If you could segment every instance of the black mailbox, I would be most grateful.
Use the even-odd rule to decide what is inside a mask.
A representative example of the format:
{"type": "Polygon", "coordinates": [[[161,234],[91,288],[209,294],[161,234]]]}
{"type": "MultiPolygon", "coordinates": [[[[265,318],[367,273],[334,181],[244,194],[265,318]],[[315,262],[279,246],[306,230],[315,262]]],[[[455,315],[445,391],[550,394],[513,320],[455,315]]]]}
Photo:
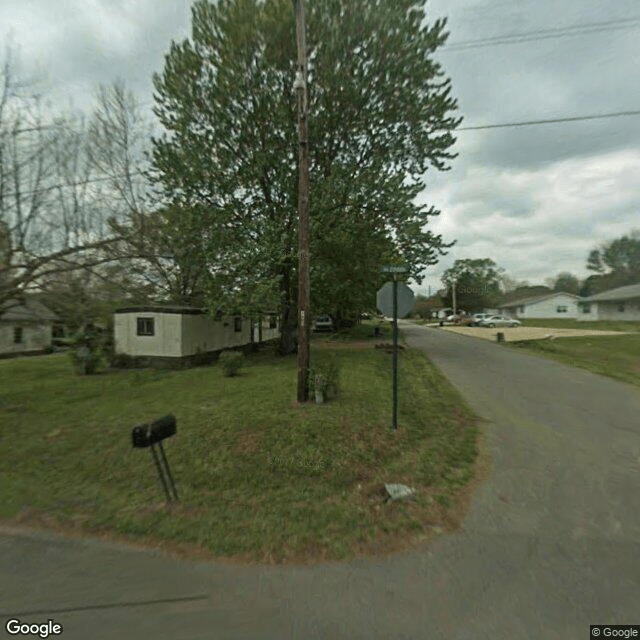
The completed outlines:
{"type": "Polygon", "coordinates": [[[169,414],[149,424],[134,427],[132,432],[133,448],[145,448],[150,446],[176,434],[176,420],[174,416],[169,414]]]}
{"type": "Polygon", "coordinates": [[[134,427],[132,431],[132,442],[134,448],[146,448],[150,447],[152,455],[167,497],[167,502],[171,501],[168,485],[170,485],[174,496],[177,501],[178,497],[177,493],[162,444],[163,440],[176,434],[176,420],[174,416],[169,414],[151,423],[134,427]],[[162,466],[155,449],[157,443],[163,464],[162,466]]]}

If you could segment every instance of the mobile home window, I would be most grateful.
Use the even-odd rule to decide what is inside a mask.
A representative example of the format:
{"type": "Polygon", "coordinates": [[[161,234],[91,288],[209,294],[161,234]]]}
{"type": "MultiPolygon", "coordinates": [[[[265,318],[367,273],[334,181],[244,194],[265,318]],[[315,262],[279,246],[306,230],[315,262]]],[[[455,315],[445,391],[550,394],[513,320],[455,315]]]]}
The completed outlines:
{"type": "Polygon", "coordinates": [[[560,306],[557,306],[557,313],[566,313],[567,311],[567,306],[562,305],[558,305],[560,306]]]}
{"type": "Polygon", "coordinates": [[[142,317],[137,317],[137,336],[154,336],[154,318],[142,317]]]}
{"type": "Polygon", "coordinates": [[[21,327],[16,326],[15,328],[14,326],[14,343],[17,344],[21,344],[23,341],[23,328],[21,327]]]}
{"type": "Polygon", "coordinates": [[[277,319],[276,315],[271,315],[269,318],[269,327],[270,329],[274,329],[277,328],[277,319]]]}
{"type": "Polygon", "coordinates": [[[625,303],[619,303],[618,306],[618,311],[620,312],[624,312],[625,310],[625,303]]]}
{"type": "Polygon", "coordinates": [[[590,313],[591,309],[591,305],[589,304],[584,304],[582,308],[583,313],[590,313]]]}
{"type": "Polygon", "coordinates": [[[525,309],[525,307],[524,306],[520,306],[518,309],[519,314],[520,313],[524,313],[525,309]]]}
{"type": "Polygon", "coordinates": [[[242,330],[242,318],[240,317],[235,317],[234,320],[234,332],[241,332],[242,330]]]}

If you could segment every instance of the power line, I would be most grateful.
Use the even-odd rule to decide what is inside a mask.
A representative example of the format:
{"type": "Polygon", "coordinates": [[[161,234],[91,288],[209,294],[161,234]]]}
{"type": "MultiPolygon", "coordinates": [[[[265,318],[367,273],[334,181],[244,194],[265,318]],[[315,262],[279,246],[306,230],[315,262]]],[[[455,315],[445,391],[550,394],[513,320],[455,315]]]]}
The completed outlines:
{"type": "Polygon", "coordinates": [[[613,113],[566,117],[538,120],[484,125],[464,127],[460,127],[456,130],[477,130],[497,128],[538,125],[552,123],[577,121],[627,116],[640,115],[640,109],[633,111],[626,111],[613,113]]]}
{"type": "MultiPolygon", "coordinates": [[[[564,117],[536,120],[507,123],[501,123],[463,127],[458,127],[455,131],[472,130],[477,130],[524,126],[534,126],[552,123],[569,122],[628,116],[635,116],[640,115],[640,110],[634,110],[611,113],[564,117]]],[[[22,192],[24,196],[53,190],[57,188],[83,186],[87,184],[112,180],[121,177],[127,177],[127,174],[115,174],[107,177],[90,179],[74,183],[52,185],[35,190],[22,192]]],[[[145,175],[145,171],[138,170],[128,174],[130,177],[145,175]]],[[[16,195],[10,192],[7,197],[16,195]]]]}
{"type": "Polygon", "coordinates": [[[443,46],[447,51],[475,48],[505,44],[515,44],[523,42],[588,34],[621,29],[633,28],[640,25],[640,16],[628,19],[603,22],[577,24],[559,28],[542,29],[528,32],[507,34],[474,40],[456,42],[443,46]]]}

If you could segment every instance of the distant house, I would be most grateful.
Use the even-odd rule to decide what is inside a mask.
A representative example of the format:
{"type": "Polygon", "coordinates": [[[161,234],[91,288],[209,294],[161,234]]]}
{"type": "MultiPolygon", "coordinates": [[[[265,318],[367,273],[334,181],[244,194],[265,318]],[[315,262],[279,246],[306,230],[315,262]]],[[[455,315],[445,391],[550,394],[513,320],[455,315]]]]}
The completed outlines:
{"type": "Polygon", "coordinates": [[[33,299],[26,298],[24,304],[11,300],[5,304],[0,312],[0,355],[5,355],[40,352],[52,345],[52,325],[59,318],[41,303],[33,299]]]}
{"type": "Polygon", "coordinates": [[[434,308],[432,311],[432,318],[443,319],[454,313],[452,307],[441,307],[439,308],[434,308]]]}
{"type": "Polygon", "coordinates": [[[266,314],[259,323],[237,316],[213,318],[203,309],[180,306],[138,306],[118,309],[114,315],[114,339],[115,353],[129,356],[134,359],[134,364],[141,366],[170,366],[214,359],[221,350],[245,346],[278,338],[280,334],[276,313],[266,314]]]}
{"type": "Polygon", "coordinates": [[[517,300],[500,305],[500,312],[505,315],[520,319],[532,318],[537,319],[562,318],[577,318],[579,314],[578,306],[579,296],[564,292],[555,292],[549,294],[517,300]]]}
{"type": "Polygon", "coordinates": [[[613,320],[636,321],[640,320],[640,284],[634,284],[620,287],[579,299],[580,312],[577,319],[581,321],[594,320],[613,320]]]}

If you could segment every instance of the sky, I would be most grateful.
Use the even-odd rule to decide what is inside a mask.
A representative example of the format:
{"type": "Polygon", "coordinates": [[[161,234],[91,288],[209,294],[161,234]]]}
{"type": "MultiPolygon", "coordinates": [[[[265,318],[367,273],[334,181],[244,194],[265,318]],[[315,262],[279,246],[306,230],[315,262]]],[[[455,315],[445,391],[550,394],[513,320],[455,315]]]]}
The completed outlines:
{"type": "MultiPolygon", "coordinates": [[[[640,6],[636,0],[519,0],[428,0],[428,21],[448,17],[449,43],[435,54],[451,84],[463,119],[454,150],[458,155],[447,172],[427,172],[425,190],[418,200],[442,211],[427,227],[448,242],[457,241],[439,263],[428,268],[422,285],[413,287],[417,294],[441,289],[441,274],[458,259],[490,258],[514,280],[538,285],[566,270],[582,279],[590,275],[585,266],[589,251],[640,227],[640,114],[528,126],[464,130],[469,127],[636,111],[640,111],[640,6]],[[529,34],[518,42],[495,44],[496,37],[529,34]],[[493,42],[469,43],[490,38],[493,42]]],[[[122,79],[149,114],[152,104],[152,73],[161,71],[172,40],[180,41],[190,34],[190,0],[2,0],[0,7],[0,39],[17,50],[21,75],[36,79],[52,106],[88,110],[92,107],[96,86],[122,79]]]]}

